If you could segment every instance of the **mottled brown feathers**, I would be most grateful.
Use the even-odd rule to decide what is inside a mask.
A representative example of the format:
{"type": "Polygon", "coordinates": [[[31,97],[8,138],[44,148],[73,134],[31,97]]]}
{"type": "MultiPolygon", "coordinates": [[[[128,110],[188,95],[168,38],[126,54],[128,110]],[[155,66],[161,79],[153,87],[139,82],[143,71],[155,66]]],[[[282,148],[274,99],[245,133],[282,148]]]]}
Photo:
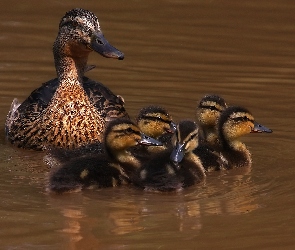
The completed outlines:
{"type": "Polygon", "coordinates": [[[123,53],[119,51],[108,43],[101,32],[97,18],[92,12],[81,9],[73,9],[65,14],[65,16],[61,19],[59,32],[54,44],[53,48],[56,70],[58,78],[48,81],[32,92],[30,96],[22,103],[20,104],[15,100],[12,105],[6,121],[5,128],[8,140],[19,147],[34,149],[42,149],[47,146],[52,147],[58,147],[71,149],[102,141],[103,133],[105,128],[106,122],[118,117],[128,117],[124,107],[124,101],[122,97],[116,95],[101,83],[90,80],[84,76],[84,72],[88,69],[87,62],[89,53],[94,50],[105,57],[124,59],[123,53]]]}

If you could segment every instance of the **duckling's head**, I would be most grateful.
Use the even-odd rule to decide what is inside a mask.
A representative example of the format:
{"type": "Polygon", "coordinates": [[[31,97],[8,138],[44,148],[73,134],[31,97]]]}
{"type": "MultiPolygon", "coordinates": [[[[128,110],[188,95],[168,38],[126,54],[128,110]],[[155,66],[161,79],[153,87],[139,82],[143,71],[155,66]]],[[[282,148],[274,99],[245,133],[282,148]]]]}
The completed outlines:
{"type": "Polygon", "coordinates": [[[56,40],[54,44],[54,55],[57,56],[60,52],[67,56],[75,58],[86,56],[92,51],[95,51],[105,57],[119,59],[124,59],[124,54],[115,48],[105,39],[100,27],[98,19],[95,14],[87,10],[76,8],[67,12],[63,17],[60,22],[59,27],[59,32],[56,40]]]}
{"type": "Polygon", "coordinates": [[[132,147],[139,145],[149,145],[160,146],[163,144],[158,141],[146,135],[140,131],[139,127],[132,122],[128,119],[121,118],[123,119],[117,119],[109,122],[105,131],[105,145],[107,150],[113,155],[117,155],[124,151],[125,151],[132,147]]]}
{"type": "Polygon", "coordinates": [[[246,109],[241,107],[233,106],[224,110],[221,115],[219,119],[218,127],[221,138],[229,142],[235,140],[244,135],[251,133],[263,132],[267,133],[271,133],[273,131],[269,129],[256,122],[255,121],[253,115],[246,109]]]}
{"type": "Polygon", "coordinates": [[[205,95],[201,100],[198,106],[196,111],[197,117],[197,121],[200,127],[214,127],[217,123],[217,121],[221,113],[227,106],[227,105],[224,99],[217,95],[205,95]]]}
{"type": "Polygon", "coordinates": [[[172,138],[173,150],[171,154],[170,159],[175,163],[180,163],[182,160],[185,154],[193,151],[194,149],[198,147],[198,127],[196,123],[192,121],[188,120],[183,120],[178,123],[176,130],[172,138]]]}
{"type": "Polygon", "coordinates": [[[173,122],[172,117],[168,112],[167,110],[161,107],[157,106],[149,106],[142,109],[141,110],[137,118],[137,123],[141,131],[147,135],[156,138],[166,133],[172,133],[174,132],[176,128],[176,124],[173,122]]]}

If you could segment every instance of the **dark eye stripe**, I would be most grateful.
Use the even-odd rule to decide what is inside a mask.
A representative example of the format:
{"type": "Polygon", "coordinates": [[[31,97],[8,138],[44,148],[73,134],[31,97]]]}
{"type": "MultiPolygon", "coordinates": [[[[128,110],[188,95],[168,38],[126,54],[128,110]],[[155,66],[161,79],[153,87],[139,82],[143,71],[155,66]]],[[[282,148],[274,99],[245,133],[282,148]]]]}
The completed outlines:
{"type": "Polygon", "coordinates": [[[198,133],[196,132],[192,134],[191,134],[188,141],[192,140],[198,136],[198,133]]]}
{"type": "Polygon", "coordinates": [[[200,105],[199,105],[199,108],[203,108],[217,111],[221,112],[222,111],[215,106],[200,105]]]}
{"type": "Polygon", "coordinates": [[[118,133],[124,134],[128,133],[128,134],[132,133],[135,134],[140,135],[140,132],[132,129],[133,128],[128,127],[130,128],[124,129],[113,130],[113,132],[117,133],[120,134],[118,133]]]}
{"type": "Polygon", "coordinates": [[[253,120],[246,116],[242,116],[240,117],[236,117],[231,119],[237,122],[241,121],[244,122],[249,121],[253,123],[254,123],[254,120],[253,120]]]}
{"type": "Polygon", "coordinates": [[[144,119],[155,121],[161,121],[168,124],[172,122],[170,120],[166,120],[160,117],[148,116],[144,116],[144,119]]]}

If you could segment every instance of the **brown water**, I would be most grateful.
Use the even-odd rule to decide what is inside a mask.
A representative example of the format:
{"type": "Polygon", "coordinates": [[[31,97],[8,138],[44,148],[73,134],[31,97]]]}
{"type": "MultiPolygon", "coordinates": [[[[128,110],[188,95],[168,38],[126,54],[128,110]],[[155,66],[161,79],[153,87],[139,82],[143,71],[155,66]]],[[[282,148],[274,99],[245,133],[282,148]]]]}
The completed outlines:
{"type": "Polygon", "coordinates": [[[39,1],[34,0],[0,2],[0,98],[0,122],[3,128],[0,134],[0,198],[0,249],[231,249],[293,249],[295,244],[295,202],[294,157],[295,39],[295,4],[292,0],[228,1],[205,0],[93,1],[39,1]],[[129,114],[135,116],[140,108],[149,104],[158,104],[167,108],[176,120],[184,118],[194,118],[194,111],[197,103],[204,94],[215,93],[224,97],[228,103],[241,105],[251,109],[257,121],[274,130],[274,134],[254,134],[243,139],[252,152],[254,164],[251,169],[210,174],[204,186],[196,186],[176,194],[151,194],[127,187],[89,191],[58,196],[48,194],[45,190],[48,170],[43,161],[43,153],[23,151],[12,147],[5,142],[3,125],[13,97],[22,100],[43,82],[55,77],[51,47],[56,35],[59,21],[64,13],[74,7],[83,7],[97,14],[106,38],[126,54],[125,61],[115,61],[92,54],[89,63],[98,66],[86,75],[104,83],[116,93],[124,96],[129,114]]]}

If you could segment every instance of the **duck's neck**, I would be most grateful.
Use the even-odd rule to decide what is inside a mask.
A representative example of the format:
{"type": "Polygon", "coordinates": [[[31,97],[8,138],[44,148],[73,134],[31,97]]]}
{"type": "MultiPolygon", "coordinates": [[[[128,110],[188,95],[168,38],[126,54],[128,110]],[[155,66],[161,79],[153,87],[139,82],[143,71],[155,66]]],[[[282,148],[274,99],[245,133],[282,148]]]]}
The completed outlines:
{"type": "Polygon", "coordinates": [[[140,167],[140,163],[136,157],[131,152],[127,150],[123,150],[118,152],[114,152],[109,149],[108,151],[111,156],[116,159],[116,161],[122,165],[127,174],[130,173],[136,169],[140,167]]]}
{"type": "Polygon", "coordinates": [[[219,142],[218,138],[218,134],[215,127],[213,126],[207,126],[202,129],[204,138],[206,142],[207,142],[211,145],[214,145],[219,143],[218,140],[219,142]]]}
{"type": "Polygon", "coordinates": [[[205,170],[202,163],[201,159],[195,154],[191,151],[185,154],[185,159],[190,161],[194,163],[196,168],[200,170],[200,173],[204,174],[205,172],[205,170]]]}
{"type": "Polygon", "coordinates": [[[60,85],[64,85],[70,86],[74,84],[82,84],[82,81],[86,67],[87,62],[90,51],[83,51],[77,46],[79,45],[75,45],[68,43],[64,44],[61,39],[57,38],[54,44],[53,49],[55,65],[57,75],[60,85]]]}
{"type": "Polygon", "coordinates": [[[250,166],[252,162],[251,154],[245,144],[237,139],[233,140],[234,139],[230,140],[222,139],[221,141],[222,151],[222,155],[223,155],[227,158],[228,164],[230,168],[235,167],[237,167],[250,166]]]}
{"type": "Polygon", "coordinates": [[[243,151],[245,148],[246,150],[246,145],[243,143],[237,138],[231,137],[225,133],[221,132],[219,133],[220,143],[222,148],[228,150],[243,151]]]}

